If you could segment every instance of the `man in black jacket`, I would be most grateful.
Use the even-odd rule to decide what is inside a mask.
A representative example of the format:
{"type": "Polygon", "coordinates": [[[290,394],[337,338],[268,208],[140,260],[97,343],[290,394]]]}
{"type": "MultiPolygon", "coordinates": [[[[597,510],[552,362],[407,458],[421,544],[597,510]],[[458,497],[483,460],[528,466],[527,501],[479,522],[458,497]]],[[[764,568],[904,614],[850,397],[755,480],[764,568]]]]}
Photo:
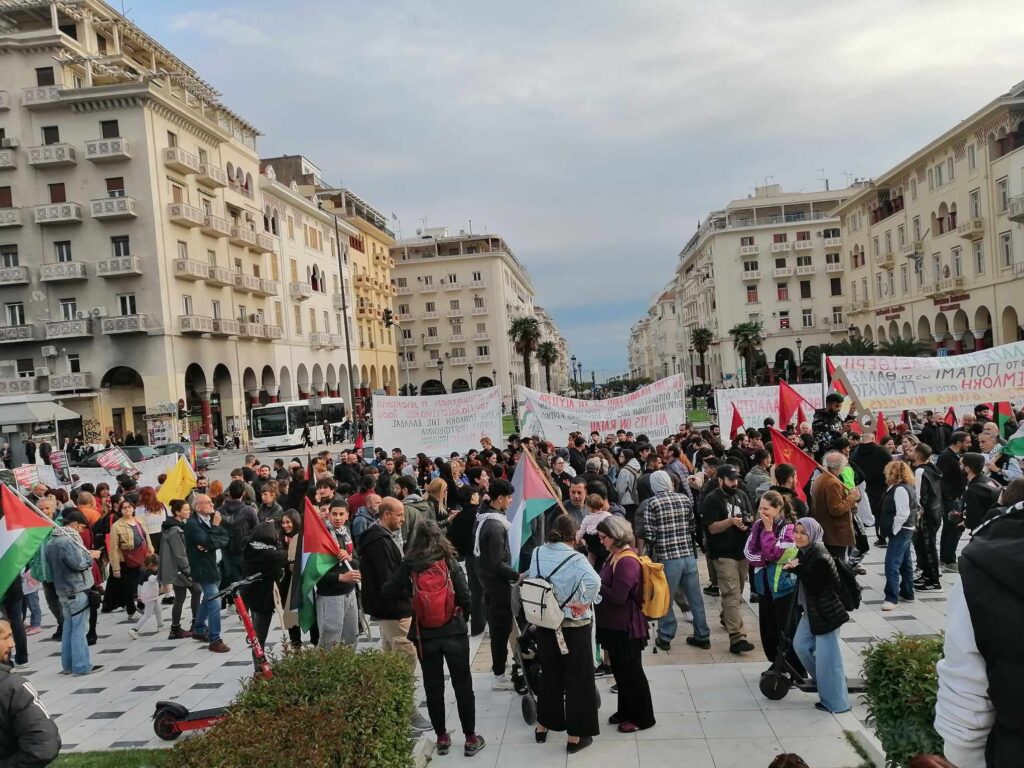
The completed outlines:
{"type": "Polygon", "coordinates": [[[945,422],[941,414],[937,414],[930,410],[924,412],[926,422],[921,431],[920,436],[921,441],[927,444],[931,449],[933,454],[937,455],[946,449],[953,431],[945,422]]]}
{"type": "MultiPolygon", "coordinates": [[[[223,551],[220,566],[222,577],[222,586],[231,583],[242,578],[242,555],[259,521],[256,509],[243,501],[246,485],[240,481],[233,481],[227,489],[228,498],[218,511],[221,515],[222,525],[229,532],[230,538],[229,544],[223,551]]],[[[226,607],[227,598],[223,598],[222,605],[226,607]]]]}
{"type": "Polygon", "coordinates": [[[362,475],[362,471],[358,464],[358,454],[354,451],[345,451],[341,453],[339,462],[334,466],[333,474],[336,481],[339,485],[345,484],[350,486],[354,491],[360,489],[360,482],[362,475]]]}
{"type": "Polygon", "coordinates": [[[922,572],[921,577],[914,582],[915,590],[926,591],[941,590],[937,544],[937,536],[943,516],[942,485],[942,474],[930,460],[933,452],[929,445],[922,442],[915,447],[912,459],[921,512],[914,538],[915,548],[918,564],[922,572]]]}
{"type": "Polygon", "coordinates": [[[997,504],[1001,490],[1001,486],[985,474],[985,458],[982,454],[972,453],[966,453],[961,457],[961,461],[967,481],[963,497],[963,518],[967,528],[973,531],[988,517],[990,512],[997,504]]]}
{"type": "Polygon", "coordinates": [[[954,573],[958,572],[957,559],[957,548],[963,529],[959,523],[950,520],[949,513],[960,511],[966,480],[960,464],[960,456],[969,450],[971,436],[966,432],[958,431],[953,433],[948,446],[939,456],[936,462],[936,468],[941,472],[941,485],[943,501],[943,518],[939,546],[939,559],[943,572],[954,573]]]}
{"type": "Polygon", "coordinates": [[[398,540],[406,513],[403,504],[393,497],[381,500],[377,524],[367,528],[359,542],[360,568],[362,579],[362,597],[364,611],[378,622],[381,634],[382,649],[386,651],[399,651],[405,654],[411,668],[415,669],[416,649],[407,637],[411,625],[412,609],[410,600],[384,601],[381,593],[384,585],[401,565],[403,550],[398,540]]]}
{"type": "Polygon", "coordinates": [[[586,470],[586,457],[584,452],[586,447],[586,442],[584,438],[580,437],[576,437],[570,444],[569,449],[569,464],[577,475],[582,475],[586,470]]]}
{"type": "MultiPolygon", "coordinates": [[[[868,498],[873,516],[878,522],[881,512],[881,502],[886,490],[886,484],[884,474],[885,466],[893,459],[889,452],[876,443],[874,431],[865,431],[862,436],[860,445],[851,452],[850,460],[856,464],[864,474],[866,494],[868,498]]],[[[876,529],[877,539],[874,545],[881,548],[886,547],[887,532],[882,529],[876,521],[876,529]]]]}
{"type": "Polygon", "coordinates": [[[519,573],[511,566],[508,533],[510,526],[506,514],[511,502],[513,490],[511,484],[505,481],[495,480],[490,483],[490,502],[478,513],[474,530],[473,552],[476,574],[483,589],[485,615],[490,633],[490,646],[492,661],[492,690],[512,690],[513,686],[506,669],[508,642],[512,627],[511,584],[518,579],[519,573]]]}
{"type": "Polygon", "coordinates": [[[11,624],[6,620],[0,619],[0,764],[7,766],[41,767],[48,765],[56,759],[61,747],[61,739],[56,725],[39,699],[36,692],[26,679],[14,673],[10,658],[14,644],[11,624]]]}

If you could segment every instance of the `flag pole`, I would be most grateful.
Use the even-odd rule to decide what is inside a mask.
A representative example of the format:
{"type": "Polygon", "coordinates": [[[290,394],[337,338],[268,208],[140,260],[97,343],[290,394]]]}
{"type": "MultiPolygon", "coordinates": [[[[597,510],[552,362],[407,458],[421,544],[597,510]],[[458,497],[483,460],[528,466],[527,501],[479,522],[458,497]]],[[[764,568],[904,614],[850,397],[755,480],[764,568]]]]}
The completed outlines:
{"type": "Polygon", "coordinates": [[[33,512],[38,516],[49,523],[54,528],[58,527],[55,521],[49,517],[44,513],[23,494],[19,488],[12,488],[8,486],[9,489],[13,490],[16,496],[33,512]]]}
{"type": "MultiPolygon", "coordinates": [[[[530,451],[523,451],[523,455],[537,470],[549,491],[555,499],[557,504],[561,511],[561,514],[569,514],[564,506],[561,494],[552,484],[548,478],[547,474],[543,471],[530,451]]],[[[541,514],[541,530],[542,540],[546,536],[545,525],[545,516],[541,514]]]]}

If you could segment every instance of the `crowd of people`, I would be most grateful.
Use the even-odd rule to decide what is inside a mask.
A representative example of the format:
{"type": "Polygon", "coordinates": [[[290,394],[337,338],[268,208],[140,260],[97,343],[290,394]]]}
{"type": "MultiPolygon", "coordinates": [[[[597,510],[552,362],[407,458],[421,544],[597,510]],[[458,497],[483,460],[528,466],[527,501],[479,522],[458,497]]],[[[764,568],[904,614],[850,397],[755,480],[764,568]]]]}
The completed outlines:
{"type": "MultiPolygon", "coordinates": [[[[512,435],[504,449],[483,438],[479,449],[434,458],[378,448],[369,461],[357,449],[262,464],[250,454],[225,486],[200,468],[193,492],[166,505],[127,475],[113,483],[52,489],[37,483],[26,498],[59,526],[3,597],[4,613],[10,622],[15,670],[29,664],[26,636],[40,632],[39,592],[56,618],[62,674],[89,675],[100,669],[90,657],[100,615],[118,610],[140,618],[130,631],[135,639],[150,620],[163,627],[162,606],[171,606],[168,639],[201,642],[214,654],[229,651],[220,634],[225,601],[210,600],[224,585],[255,573],[264,576],[243,593],[263,644],[301,566],[298,546],[308,499],[338,542],[339,562],[316,584],[314,625],[304,632],[286,603],[284,629],[292,647],[355,645],[373,619],[385,650],[402,653],[422,674],[430,721],[416,715],[413,728],[434,731],[440,755],[452,748],[444,702],[446,666],[469,756],[486,743],[476,729],[469,637],[488,631],[493,691],[522,688],[510,665],[510,643],[529,634],[541,669],[535,740],[545,743],[551,731],[564,732],[569,754],[587,748],[600,733],[595,676],[613,675],[617,706],[607,722],[626,734],[653,727],[657,719],[643,665],[645,649],[668,652],[684,624],[686,645],[705,651],[713,647],[706,598],[716,598],[730,653],[743,656],[760,646],[774,666],[780,653],[794,671],[816,683],[819,709],[837,714],[851,708],[838,633],[861,601],[856,579],[870,546],[885,548],[884,612],[915,600],[918,592],[942,590],[941,573],[956,573],[960,537],[1024,519],[1024,480],[1018,460],[999,451],[1008,431],[999,429],[983,406],[953,429],[937,414],[910,415],[883,437],[840,416],[843,398],[833,393],[809,424],[745,429],[726,440],[716,424],[702,430],[682,423],[675,434],[658,441],[628,432],[572,434],[564,447],[536,437],[512,435]],[[528,452],[562,500],[543,515],[520,553],[509,551],[511,479],[528,452]],[[515,587],[526,579],[547,583],[561,613],[552,626],[524,627],[515,587]],[[644,615],[645,556],[662,566],[675,607],[659,618],[644,615]],[[781,435],[820,464],[812,476],[800,476],[792,463],[774,464],[771,440],[781,435]],[[757,628],[747,626],[745,596],[758,613],[757,628]]],[[[980,732],[1013,731],[1013,724],[962,726],[969,704],[959,701],[939,717],[976,748],[980,732]]],[[[972,569],[1019,601],[1010,573],[993,574],[984,564],[972,569]]],[[[978,588],[958,582],[955,593],[970,608],[968,624],[983,622],[971,601],[978,588]]],[[[943,684],[953,695],[964,690],[963,671],[949,661],[943,684]]],[[[988,656],[982,639],[960,656],[988,656]]]]}

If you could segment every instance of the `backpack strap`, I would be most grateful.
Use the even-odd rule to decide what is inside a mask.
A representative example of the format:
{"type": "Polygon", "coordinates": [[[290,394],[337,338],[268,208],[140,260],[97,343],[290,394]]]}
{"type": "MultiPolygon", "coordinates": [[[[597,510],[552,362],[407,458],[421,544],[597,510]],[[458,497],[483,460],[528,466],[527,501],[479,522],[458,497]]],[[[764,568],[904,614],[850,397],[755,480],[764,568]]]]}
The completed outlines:
{"type": "Polygon", "coordinates": [[[612,567],[614,571],[616,563],[624,557],[629,557],[638,561],[640,559],[636,552],[631,549],[626,550],[622,550],[612,563],[612,567]]]}
{"type": "MultiPolygon", "coordinates": [[[[547,577],[541,577],[548,581],[565,565],[579,553],[573,552],[563,560],[549,573],[547,577]]],[[[538,559],[538,576],[539,574],[539,557],[538,559]]]]}

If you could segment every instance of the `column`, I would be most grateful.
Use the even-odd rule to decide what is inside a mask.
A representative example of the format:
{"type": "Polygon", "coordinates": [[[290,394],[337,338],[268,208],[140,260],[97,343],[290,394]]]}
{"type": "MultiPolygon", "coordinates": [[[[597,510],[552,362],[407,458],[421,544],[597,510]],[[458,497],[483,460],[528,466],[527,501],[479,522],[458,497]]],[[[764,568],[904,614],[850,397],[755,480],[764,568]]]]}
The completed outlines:
{"type": "Polygon", "coordinates": [[[935,351],[938,352],[945,349],[945,340],[947,334],[943,334],[935,333],[933,337],[935,344],[935,351]]]}
{"type": "Polygon", "coordinates": [[[213,389],[208,389],[199,391],[201,411],[201,438],[203,442],[212,443],[212,416],[211,397],[213,393],[213,389]]]}
{"type": "Polygon", "coordinates": [[[769,385],[775,385],[775,378],[776,374],[775,370],[773,366],[769,366],[767,369],[769,382],[769,385]]]}
{"type": "Polygon", "coordinates": [[[249,399],[250,406],[256,406],[260,405],[259,393],[259,389],[247,389],[246,393],[249,399]]]}
{"type": "Polygon", "coordinates": [[[962,354],[964,350],[963,345],[963,338],[965,334],[962,332],[950,332],[954,342],[953,353],[957,355],[962,354]]]}
{"type": "Polygon", "coordinates": [[[275,403],[279,401],[279,387],[275,385],[273,386],[269,386],[265,388],[268,395],[268,403],[275,403]]]}
{"type": "Polygon", "coordinates": [[[972,330],[971,332],[975,340],[975,351],[980,351],[985,349],[985,335],[988,329],[972,330]]]}
{"type": "Polygon", "coordinates": [[[325,391],[323,388],[319,388],[316,392],[317,396],[322,397],[325,395],[325,391]]]}

